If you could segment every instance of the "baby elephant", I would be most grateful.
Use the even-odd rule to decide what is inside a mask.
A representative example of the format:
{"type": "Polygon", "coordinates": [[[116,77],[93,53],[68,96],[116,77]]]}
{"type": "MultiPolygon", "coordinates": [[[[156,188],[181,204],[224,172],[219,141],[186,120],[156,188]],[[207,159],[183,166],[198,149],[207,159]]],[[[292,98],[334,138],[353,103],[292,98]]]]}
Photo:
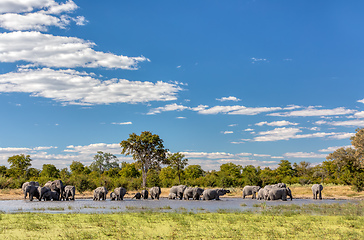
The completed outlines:
{"type": "Polygon", "coordinates": [[[314,184],[311,189],[312,189],[313,195],[313,199],[317,199],[317,195],[319,195],[319,199],[322,200],[322,196],[321,191],[323,190],[323,186],[320,184],[314,184]]]}
{"type": "Polygon", "coordinates": [[[111,201],[113,201],[117,199],[117,195],[113,192],[112,193],[111,191],[110,196],[111,201]]]}
{"type": "Polygon", "coordinates": [[[132,199],[136,198],[134,199],[141,199],[141,193],[137,192],[132,198],[132,199]]]}

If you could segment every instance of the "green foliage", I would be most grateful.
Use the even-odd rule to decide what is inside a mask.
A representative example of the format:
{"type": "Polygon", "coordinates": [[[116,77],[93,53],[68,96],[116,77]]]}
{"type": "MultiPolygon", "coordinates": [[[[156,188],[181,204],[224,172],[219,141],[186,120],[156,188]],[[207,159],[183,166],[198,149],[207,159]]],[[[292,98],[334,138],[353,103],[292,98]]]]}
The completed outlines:
{"type": "Polygon", "coordinates": [[[147,187],[161,186],[159,185],[161,185],[159,177],[159,173],[158,171],[154,169],[150,169],[149,172],[149,173],[147,177],[147,187]]]}
{"type": "Polygon", "coordinates": [[[72,164],[70,165],[70,169],[73,175],[74,174],[80,174],[84,172],[85,168],[85,167],[81,162],[77,161],[72,161],[72,164]]]}
{"type": "Polygon", "coordinates": [[[127,178],[137,178],[141,175],[136,166],[136,163],[130,163],[122,162],[122,166],[121,170],[117,173],[122,177],[127,178]]]}
{"type": "Polygon", "coordinates": [[[43,164],[43,166],[42,170],[40,174],[40,177],[50,179],[55,179],[59,178],[59,173],[60,171],[52,164],[43,164]]]}
{"type": "Polygon", "coordinates": [[[186,179],[195,179],[203,176],[204,172],[201,167],[200,165],[188,165],[184,171],[184,175],[186,179]]]}
{"type": "Polygon", "coordinates": [[[168,155],[168,159],[167,160],[169,165],[174,171],[178,178],[179,182],[179,185],[181,182],[181,176],[185,167],[186,167],[188,163],[188,159],[184,159],[185,155],[182,154],[178,152],[177,153],[171,154],[168,155]]]}
{"type": "Polygon", "coordinates": [[[23,154],[19,155],[15,155],[11,157],[7,158],[9,159],[7,160],[10,165],[10,168],[8,169],[8,173],[10,177],[18,178],[21,177],[25,177],[26,173],[28,169],[31,165],[31,161],[32,161],[29,155],[26,156],[23,154]]]}
{"type": "Polygon", "coordinates": [[[2,166],[4,165],[0,166],[0,175],[1,177],[5,177],[6,173],[7,173],[7,169],[6,166],[2,166]]]}
{"type": "Polygon", "coordinates": [[[103,153],[102,151],[98,151],[96,155],[94,157],[94,161],[90,166],[91,171],[96,171],[101,174],[105,172],[106,171],[108,171],[113,168],[119,168],[118,160],[117,157],[110,153],[103,153]]]}
{"type": "MultiPolygon", "coordinates": [[[[173,186],[175,181],[176,175],[175,171],[174,170],[171,166],[167,166],[169,167],[162,168],[160,172],[159,176],[161,187],[166,187],[173,186]]],[[[177,183],[179,184],[179,180],[177,183]]]]}
{"type": "Polygon", "coordinates": [[[168,163],[166,158],[166,154],[169,150],[164,148],[163,141],[159,136],[148,131],[146,131],[137,136],[135,133],[130,134],[128,139],[121,142],[120,145],[122,149],[121,153],[127,155],[132,155],[134,160],[141,166],[142,172],[142,176],[143,180],[142,187],[145,188],[147,184],[147,177],[149,169],[156,169],[160,168],[160,164],[164,164],[168,163]]]}

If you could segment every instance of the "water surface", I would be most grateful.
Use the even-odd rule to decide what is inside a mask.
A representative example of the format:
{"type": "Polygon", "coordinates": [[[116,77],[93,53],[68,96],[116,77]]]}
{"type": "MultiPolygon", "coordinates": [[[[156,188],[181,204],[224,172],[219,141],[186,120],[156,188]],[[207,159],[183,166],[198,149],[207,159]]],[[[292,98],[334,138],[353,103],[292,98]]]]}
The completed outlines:
{"type": "Polygon", "coordinates": [[[132,211],[144,211],[148,210],[169,212],[178,211],[209,212],[215,212],[222,209],[232,211],[245,211],[255,209],[254,205],[265,202],[266,206],[294,204],[298,205],[315,203],[316,204],[326,204],[356,202],[353,200],[330,200],[326,199],[322,200],[304,199],[296,199],[285,201],[278,200],[276,201],[260,201],[253,199],[248,199],[225,197],[227,198],[221,197],[221,201],[211,200],[213,201],[174,200],[170,200],[166,198],[162,198],[159,200],[144,200],[126,199],[122,201],[113,201],[109,200],[103,201],[94,201],[90,199],[77,199],[74,201],[49,201],[45,202],[36,200],[32,201],[26,200],[8,200],[0,201],[0,211],[7,213],[26,212],[64,213],[106,213],[132,211]]]}

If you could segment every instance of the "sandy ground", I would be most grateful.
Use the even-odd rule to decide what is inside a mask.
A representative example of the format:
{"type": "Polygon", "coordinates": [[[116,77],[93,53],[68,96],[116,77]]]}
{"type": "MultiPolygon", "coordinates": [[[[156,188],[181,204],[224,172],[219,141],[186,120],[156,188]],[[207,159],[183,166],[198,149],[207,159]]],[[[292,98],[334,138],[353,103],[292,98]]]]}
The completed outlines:
{"type": "MultiPolygon", "coordinates": [[[[356,192],[352,190],[350,186],[324,186],[322,193],[324,199],[353,199],[364,200],[364,192],[356,192]]],[[[21,189],[0,189],[0,200],[19,200],[24,198],[23,194],[21,189]]],[[[299,198],[303,199],[312,198],[312,192],[310,186],[289,186],[292,192],[293,198],[299,198]]],[[[230,188],[231,192],[223,197],[242,197],[242,189],[238,188],[230,188]]],[[[76,199],[87,199],[92,198],[93,194],[92,191],[80,193],[76,191],[76,199]]],[[[169,188],[162,188],[161,197],[168,197],[169,192],[169,188]]],[[[124,198],[132,198],[137,191],[128,191],[124,198]]]]}

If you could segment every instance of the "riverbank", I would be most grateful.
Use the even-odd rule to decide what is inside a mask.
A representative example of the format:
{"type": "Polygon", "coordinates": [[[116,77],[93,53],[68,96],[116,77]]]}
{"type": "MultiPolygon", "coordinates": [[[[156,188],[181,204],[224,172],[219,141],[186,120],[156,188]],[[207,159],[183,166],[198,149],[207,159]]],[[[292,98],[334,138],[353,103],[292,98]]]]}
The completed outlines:
{"type": "MultiPolygon", "coordinates": [[[[350,186],[324,185],[324,189],[322,193],[324,199],[337,199],[360,200],[364,200],[364,191],[360,192],[356,192],[352,190],[350,186]]],[[[304,199],[308,199],[312,198],[311,186],[307,185],[308,186],[292,185],[294,186],[289,186],[292,192],[294,198],[304,199]]],[[[24,198],[23,194],[21,189],[0,189],[0,200],[19,200],[24,198]]],[[[225,195],[224,197],[242,197],[242,188],[228,188],[232,192],[225,195]]],[[[76,199],[90,199],[93,195],[93,191],[87,191],[82,193],[76,192],[76,199]]],[[[168,197],[169,192],[170,188],[161,188],[162,192],[161,197],[168,197]]],[[[137,191],[128,191],[124,198],[132,198],[137,191]]]]}

